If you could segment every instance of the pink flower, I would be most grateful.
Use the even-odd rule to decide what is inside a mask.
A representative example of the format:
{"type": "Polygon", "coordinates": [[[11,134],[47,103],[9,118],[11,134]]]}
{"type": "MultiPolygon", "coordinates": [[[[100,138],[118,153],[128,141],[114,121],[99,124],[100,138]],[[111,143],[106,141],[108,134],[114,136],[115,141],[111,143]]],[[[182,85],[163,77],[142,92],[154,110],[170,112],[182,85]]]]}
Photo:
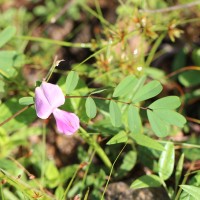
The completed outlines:
{"type": "Polygon", "coordinates": [[[53,112],[53,114],[55,118],[58,131],[65,134],[70,135],[76,132],[79,128],[79,118],[73,113],[68,112],[58,109],[59,106],[63,105],[65,101],[65,97],[62,91],[58,85],[50,84],[52,83],[42,82],[41,86],[40,87],[36,87],[35,92],[35,103],[36,113],[38,117],[42,119],[47,119],[53,112]]]}

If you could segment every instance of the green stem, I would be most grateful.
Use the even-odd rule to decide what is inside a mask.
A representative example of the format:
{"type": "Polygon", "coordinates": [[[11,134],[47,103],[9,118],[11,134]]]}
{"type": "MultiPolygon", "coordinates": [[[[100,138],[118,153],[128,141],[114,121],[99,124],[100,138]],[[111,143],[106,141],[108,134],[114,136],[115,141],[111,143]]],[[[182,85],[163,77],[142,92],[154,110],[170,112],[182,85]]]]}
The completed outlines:
{"type": "Polygon", "coordinates": [[[40,42],[52,44],[56,44],[57,45],[69,47],[84,48],[90,48],[92,47],[91,43],[74,43],[62,41],[49,39],[40,37],[26,36],[14,36],[18,39],[29,40],[29,41],[40,42]]]}
{"type": "Polygon", "coordinates": [[[102,148],[100,146],[85,130],[81,127],[80,126],[80,130],[79,134],[88,144],[92,146],[102,160],[108,168],[111,168],[112,165],[109,159],[102,148]]]}
{"type": "Polygon", "coordinates": [[[46,128],[44,123],[43,122],[42,133],[42,148],[43,146],[42,151],[42,155],[41,170],[41,180],[43,186],[44,184],[45,169],[46,159],[46,128]]]}
{"type": "Polygon", "coordinates": [[[78,167],[73,175],[73,176],[70,181],[70,182],[67,187],[61,199],[62,200],[66,199],[66,197],[71,186],[80,168],[79,165],[78,167]]]}
{"type": "Polygon", "coordinates": [[[157,39],[152,48],[147,59],[145,64],[147,68],[148,67],[149,67],[151,63],[156,52],[156,51],[160,45],[166,34],[167,33],[163,33],[163,35],[162,33],[158,39],[157,39]]]}
{"type": "Polygon", "coordinates": [[[109,176],[104,189],[103,193],[101,197],[101,200],[103,200],[106,190],[108,186],[108,184],[110,180],[114,167],[118,159],[122,153],[125,148],[127,144],[128,143],[126,143],[121,150],[113,163],[110,171],[109,176]]]}
{"type": "MultiPolygon", "coordinates": [[[[183,181],[182,181],[181,185],[184,185],[187,181],[188,178],[190,174],[191,169],[193,168],[194,163],[193,161],[190,167],[184,177],[183,181]]],[[[176,196],[174,200],[178,200],[181,193],[182,189],[180,186],[176,196]]]]}

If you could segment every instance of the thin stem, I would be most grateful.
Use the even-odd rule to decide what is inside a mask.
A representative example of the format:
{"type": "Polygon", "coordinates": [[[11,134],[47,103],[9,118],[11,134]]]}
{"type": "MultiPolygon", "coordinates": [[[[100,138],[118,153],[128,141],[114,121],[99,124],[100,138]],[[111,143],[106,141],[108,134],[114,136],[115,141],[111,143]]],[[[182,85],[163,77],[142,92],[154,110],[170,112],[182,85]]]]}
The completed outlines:
{"type": "Polygon", "coordinates": [[[91,95],[86,96],[88,95],[84,96],[66,96],[66,98],[86,98],[90,97],[96,99],[105,100],[114,101],[118,103],[120,103],[128,105],[132,105],[144,110],[148,110],[150,108],[146,107],[138,106],[134,104],[131,102],[126,102],[118,100],[117,100],[110,98],[103,97],[91,95]]]}
{"type": "Polygon", "coordinates": [[[42,156],[41,160],[42,158],[41,165],[41,181],[43,186],[44,184],[45,169],[46,159],[46,130],[45,123],[43,123],[42,130],[42,154],[41,158],[42,156]]]}
{"type": "Polygon", "coordinates": [[[103,200],[107,187],[111,177],[114,167],[118,159],[122,153],[125,148],[127,144],[128,143],[126,143],[121,150],[115,160],[112,165],[108,179],[104,188],[103,195],[102,193],[101,200],[103,200]]]}
{"type": "MultiPolygon", "coordinates": [[[[193,161],[190,167],[186,173],[182,182],[181,185],[184,185],[187,181],[188,178],[190,174],[191,169],[192,170],[194,163],[193,161]]],[[[176,196],[174,200],[178,200],[181,193],[182,189],[180,186],[176,196]]]]}
{"type": "Polygon", "coordinates": [[[77,174],[80,169],[80,165],[76,170],[74,174],[73,175],[73,176],[70,181],[61,199],[62,200],[66,199],[66,197],[71,186],[77,174]]]}
{"type": "Polygon", "coordinates": [[[13,115],[2,122],[0,123],[0,127],[4,125],[5,123],[9,122],[9,121],[17,116],[26,110],[34,104],[30,104],[32,105],[29,105],[23,108],[17,112],[13,115]]]}
{"type": "Polygon", "coordinates": [[[44,80],[47,82],[48,82],[54,71],[56,67],[57,56],[55,56],[53,63],[49,71],[44,80]]]}
{"type": "Polygon", "coordinates": [[[69,47],[84,48],[90,48],[92,47],[91,43],[76,43],[66,42],[58,40],[54,40],[40,37],[26,36],[15,36],[16,38],[26,40],[37,42],[42,42],[51,44],[55,44],[57,45],[69,47]]]}
{"type": "Polygon", "coordinates": [[[160,45],[166,34],[167,33],[163,33],[156,41],[153,46],[150,52],[146,62],[145,64],[148,68],[150,66],[150,62],[151,63],[156,52],[156,51],[160,45]]]}
{"type": "Polygon", "coordinates": [[[190,70],[195,70],[200,71],[200,67],[196,66],[186,66],[188,67],[184,67],[173,72],[167,75],[166,78],[170,78],[182,72],[190,70]]]}
{"type": "Polygon", "coordinates": [[[151,10],[147,9],[143,10],[140,10],[140,12],[149,13],[153,13],[151,14],[158,13],[169,12],[178,10],[182,9],[186,9],[190,7],[196,6],[196,5],[200,4],[200,1],[199,0],[197,1],[185,4],[172,6],[170,7],[159,9],[151,10]]]}

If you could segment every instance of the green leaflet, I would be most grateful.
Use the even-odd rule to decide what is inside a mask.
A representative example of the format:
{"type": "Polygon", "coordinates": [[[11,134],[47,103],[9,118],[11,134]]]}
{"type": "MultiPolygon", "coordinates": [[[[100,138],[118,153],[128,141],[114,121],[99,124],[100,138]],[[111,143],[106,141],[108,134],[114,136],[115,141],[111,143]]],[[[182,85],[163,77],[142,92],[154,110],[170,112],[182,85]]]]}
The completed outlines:
{"type": "Polygon", "coordinates": [[[146,76],[143,76],[139,78],[136,82],[135,86],[132,91],[131,93],[132,95],[131,96],[131,100],[135,98],[134,97],[137,93],[143,86],[146,80],[146,76]]]}
{"type": "Polygon", "coordinates": [[[15,35],[16,29],[16,28],[12,26],[9,26],[3,30],[0,34],[0,48],[5,44],[15,35]]]}
{"type": "Polygon", "coordinates": [[[150,105],[149,108],[154,109],[167,109],[172,110],[178,108],[181,104],[180,98],[176,96],[168,96],[157,100],[150,105]]]}
{"type": "Polygon", "coordinates": [[[125,95],[131,92],[133,89],[135,85],[137,78],[136,80],[135,76],[131,75],[127,77],[118,84],[114,91],[113,96],[114,97],[124,96],[125,95]]]}
{"type": "Polygon", "coordinates": [[[23,97],[19,99],[19,104],[22,105],[27,105],[34,104],[34,100],[33,97],[23,97]]]}
{"type": "Polygon", "coordinates": [[[66,81],[66,93],[69,94],[75,89],[77,85],[79,80],[79,76],[77,72],[73,71],[71,71],[68,75],[66,81]]]}
{"type": "Polygon", "coordinates": [[[121,143],[123,143],[127,142],[128,138],[127,133],[123,131],[120,131],[120,132],[111,138],[106,144],[109,145],[121,143]]]}
{"type": "Polygon", "coordinates": [[[169,129],[169,125],[167,125],[165,121],[161,120],[153,111],[149,110],[147,110],[147,115],[152,128],[152,129],[158,137],[166,137],[169,133],[168,134],[169,129]]]}
{"type": "Polygon", "coordinates": [[[134,139],[136,143],[142,146],[143,146],[154,149],[161,151],[165,150],[164,149],[164,147],[159,143],[155,140],[149,137],[142,134],[131,134],[130,136],[134,139]]]}
{"type": "Polygon", "coordinates": [[[112,101],[110,101],[109,109],[111,120],[112,125],[116,127],[120,127],[122,123],[121,118],[122,118],[121,116],[121,112],[116,102],[112,101]]]}
{"type": "Polygon", "coordinates": [[[158,164],[159,168],[158,172],[160,177],[163,179],[161,180],[167,180],[172,174],[174,167],[175,156],[174,145],[172,142],[167,142],[164,148],[166,149],[161,153],[158,164]]]}
{"type": "Polygon", "coordinates": [[[123,161],[119,168],[119,170],[125,171],[129,171],[135,166],[137,159],[137,155],[136,151],[130,150],[132,151],[130,151],[127,153],[126,154],[124,157],[123,161]]]}
{"type": "Polygon", "coordinates": [[[96,116],[97,110],[96,105],[94,101],[91,97],[88,97],[86,100],[85,106],[86,110],[86,113],[89,118],[94,118],[96,116]]]}
{"type": "Polygon", "coordinates": [[[133,182],[130,187],[134,189],[144,188],[153,187],[160,187],[162,184],[162,182],[158,176],[152,174],[150,175],[145,175],[140,177],[133,182]]]}
{"type": "Polygon", "coordinates": [[[128,109],[128,124],[129,128],[132,133],[136,133],[137,134],[142,132],[142,124],[139,112],[139,108],[138,108],[134,106],[130,105],[128,109]]]}
{"type": "Polygon", "coordinates": [[[162,109],[158,109],[160,110],[154,110],[153,112],[162,120],[172,125],[178,126],[178,127],[182,128],[186,122],[186,119],[180,114],[172,110],[162,109]]]}
{"type": "Polygon", "coordinates": [[[159,81],[155,80],[153,81],[152,81],[145,85],[139,90],[138,91],[132,100],[134,103],[146,100],[147,99],[149,99],[157,95],[161,92],[163,88],[159,81]]]}
{"type": "Polygon", "coordinates": [[[200,188],[195,186],[187,185],[180,185],[180,186],[183,190],[189,194],[197,200],[199,200],[200,198],[200,188]]]}

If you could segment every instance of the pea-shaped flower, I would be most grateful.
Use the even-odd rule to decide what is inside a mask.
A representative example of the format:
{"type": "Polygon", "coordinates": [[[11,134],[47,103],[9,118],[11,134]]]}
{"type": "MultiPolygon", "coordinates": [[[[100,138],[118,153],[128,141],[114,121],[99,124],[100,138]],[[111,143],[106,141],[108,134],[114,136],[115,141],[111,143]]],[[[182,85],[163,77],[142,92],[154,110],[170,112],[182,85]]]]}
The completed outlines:
{"type": "Polygon", "coordinates": [[[49,83],[43,81],[40,87],[36,87],[35,92],[35,103],[36,113],[38,117],[42,119],[47,119],[53,112],[53,114],[55,118],[58,131],[67,135],[70,135],[76,132],[79,128],[79,118],[73,113],[68,112],[58,109],[59,106],[63,105],[65,101],[65,97],[61,89],[58,85],[56,85],[49,83]]]}

